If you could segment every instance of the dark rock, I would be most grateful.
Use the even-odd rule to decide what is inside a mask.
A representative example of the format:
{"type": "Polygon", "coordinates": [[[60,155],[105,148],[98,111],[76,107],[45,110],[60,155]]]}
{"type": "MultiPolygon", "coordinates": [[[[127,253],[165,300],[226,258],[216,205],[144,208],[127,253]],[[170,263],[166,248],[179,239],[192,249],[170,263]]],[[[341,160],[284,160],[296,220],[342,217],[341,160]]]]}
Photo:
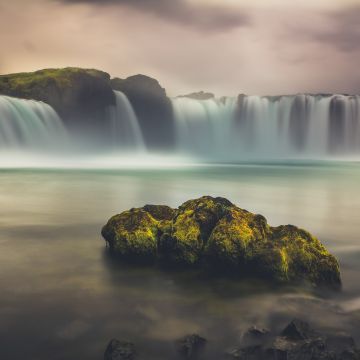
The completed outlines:
{"type": "Polygon", "coordinates": [[[269,334],[269,330],[268,330],[264,328],[258,328],[257,326],[253,326],[249,328],[245,334],[245,335],[257,337],[261,337],[265,336],[269,334]]]}
{"type": "Polygon", "coordinates": [[[176,342],[177,349],[180,355],[185,358],[190,359],[196,358],[201,352],[204,348],[206,344],[206,339],[205,339],[200,336],[196,334],[192,334],[180,339],[176,342]]]}
{"type": "Polygon", "coordinates": [[[105,130],[104,122],[107,106],[115,104],[115,99],[110,83],[110,77],[107,73],[97,70],[92,69],[70,68],[64,68],[62,69],[45,69],[30,73],[19,73],[0,76],[0,94],[41,101],[51,105],[62,118],[69,128],[82,132],[86,132],[91,135],[100,129],[105,130]]]}
{"type": "Polygon", "coordinates": [[[208,92],[200,91],[198,92],[196,92],[185,95],[181,95],[177,97],[184,97],[193,99],[198,100],[207,100],[212,99],[215,97],[214,94],[208,92]]]}
{"type": "Polygon", "coordinates": [[[228,355],[233,359],[246,360],[360,360],[360,351],[356,348],[354,340],[349,335],[341,334],[325,335],[315,331],[306,322],[296,319],[285,327],[280,336],[276,336],[273,340],[250,346],[246,345],[231,351],[228,355]]]}
{"type": "Polygon", "coordinates": [[[305,340],[310,338],[314,336],[315,335],[313,331],[308,323],[299,319],[294,319],[288,324],[284,330],[283,330],[281,335],[291,340],[305,340]]]}
{"type": "Polygon", "coordinates": [[[146,205],[142,208],[151,215],[157,220],[171,220],[175,215],[175,210],[165,205],[146,205]]]}
{"type": "Polygon", "coordinates": [[[165,89],[161,87],[158,81],[150,77],[143,75],[136,75],[123,79],[115,78],[111,80],[111,85],[114,90],[122,91],[128,98],[132,105],[137,116],[144,134],[145,134],[145,140],[149,148],[168,148],[174,146],[174,124],[172,106],[170,99],[166,95],[165,89]]]}
{"type": "Polygon", "coordinates": [[[259,345],[256,345],[252,346],[248,346],[234,349],[228,352],[227,354],[231,359],[246,360],[256,360],[263,359],[264,353],[264,349],[259,345]]]}
{"type": "Polygon", "coordinates": [[[306,231],[291,225],[271,227],[263,216],[249,212],[236,206],[225,198],[205,196],[197,199],[187,201],[176,210],[164,206],[148,205],[113,216],[103,228],[102,233],[110,248],[127,260],[134,260],[142,258],[157,260],[168,265],[192,266],[200,265],[209,270],[228,274],[232,276],[257,276],[281,283],[287,283],[307,281],[314,286],[330,286],[339,289],[341,282],[338,262],[315,237],[306,231]]]}
{"type": "Polygon", "coordinates": [[[256,345],[264,343],[270,335],[270,331],[266,329],[262,328],[258,328],[257,326],[252,326],[245,332],[242,338],[242,343],[248,345],[256,345]]]}
{"type": "Polygon", "coordinates": [[[104,360],[131,360],[135,359],[136,354],[135,347],[133,343],[124,341],[120,341],[116,339],[112,339],[108,345],[104,354],[104,360]]]}

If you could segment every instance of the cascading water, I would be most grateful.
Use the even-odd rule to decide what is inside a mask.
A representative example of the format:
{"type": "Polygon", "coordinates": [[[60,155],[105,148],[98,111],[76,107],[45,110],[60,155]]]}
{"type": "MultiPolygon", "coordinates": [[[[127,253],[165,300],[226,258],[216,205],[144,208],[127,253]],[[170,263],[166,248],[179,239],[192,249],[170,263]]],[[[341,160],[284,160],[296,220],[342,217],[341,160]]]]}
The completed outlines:
{"type": "Polygon", "coordinates": [[[131,104],[125,94],[119,91],[114,91],[115,99],[116,103],[115,106],[111,106],[108,110],[113,139],[112,141],[114,150],[119,150],[123,151],[125,150],[142,153],[146,151],[146,148],[141,129],[136,115],[131,104]]]}
{"type": "Polygon", "coordinates": [[[0,149],[8,151],[16,150],[19,151],[50,152],[64,149],[68,140],[67,133],[60,118],[50,105],[38,101],[21,99],[5,96],[0,96],[0,149]]]}
{"type": "MultiPolygon", "coordinates": [[[[174,150],[169,149],[170,155],[191,157],[203,161],[232,162],[247,160],[292,159],[300,158],[309,159],[336,158],[342,157],[360,158],[360,96],[338,95],[301,95],[269,97],[239,95],[239,97],[225,97],[218,99],[198,100],[186,97],[172,98],[175,125],[174,129],[176,142],[174,150]]],[[[0,148],[1,152],[14,151],[48,154],[58,152],[62,154],[71,144],[66,130],[61,120],[53,109],[48,105],[38,101],[19,99],[0,95],[0,148]]],[[[114,155],[134,153],[143,158],[148,152],[145,145],[146,132],[142,129],[130,102],[122,92],[114,91],[116,104],[108,109],[108,124],[110,124],[114,155]]],[[[77,138],[73,136],[71,149],[76,150],[77,138]]],[[[85,155],[79,151],[79,156],[85,155]]]]}
{"type": "Polygon", "coordinates": [[[231,146],[232,136],[232,130],[234,123],[234,117],[236,106],[236,98],[225,98],[217,99],[199,100],[183,97],[172,99],[175,121],[176,143],[177,151],[185,154],[212,158],[226,155],[231,146]]]}
{"type": "Polygon", "coordinates": [[[251,96],[241,95],[237,98],[227,98],[203,100],[197,100],[189,98],[176,98],[172,100],[175,118],[177,148],[179,152],[187,153],[205,159],[220,161],[233,161],[249,159],[321,158],[344,156],[356,156],[360,154],[360,96],[334,95],[304,95],[271,97],[251,96]]]}

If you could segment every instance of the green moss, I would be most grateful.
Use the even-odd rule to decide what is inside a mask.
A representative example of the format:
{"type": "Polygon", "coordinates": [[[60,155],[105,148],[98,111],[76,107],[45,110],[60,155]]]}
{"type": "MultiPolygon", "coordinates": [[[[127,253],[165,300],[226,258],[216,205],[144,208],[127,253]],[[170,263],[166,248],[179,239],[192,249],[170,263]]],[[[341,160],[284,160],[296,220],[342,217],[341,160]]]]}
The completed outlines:
{"type": "Polygon", "coordinates": [[[105,106],[114,102],[113,94],[110,85],[110,77],[107,73],[93,69],[84,69],[71,67],[60,69],[46,69],[28,73],[19,73],[0,76],[0,94],[17,97],[42,101],[47,103],[60,113],[72,110],[78,106],[82,106],[85,102],[91,109],[94,104],[105,106]]]}
{"type": "Polygon", "coordinates": [[[334,256],[331,255],[316,237],[312,236],[309,232],[291,225],[287,225],[273,228],[272,239],[277,247],[281,248],[286,255],[288,260],[288,276],[290,280],[299,279],[307,280],[316,285],[321,285],[330,283],[336,286],[340,285],[340,272],[338,263],[334,256]]]}
{"type": "Polygon", "coordinates": [[[265,241],[265,234],[268,232],[269,228],[264,218],[259,219],[257,216],[245,210],[239,208],[233,207],[217,224],[210,235],[208,243],[205,250],[208,261],[216,265],[220,265],[231,270],[235,269],[244,271],[247,263],[256,255],[257,251],[265,241]]]}
{"type": "Polygon", "coordinates": [[[3,90],[11,91],[15,93],[20,91],[24,93],[31,93],[35,87],[45,87],[47,84],[52,83],[56,85],[60,88],[63,88],[71,85],[72,81],[79,76],[87,75],[106,80],[110,80],[109,75],[101,71],[93,69],[88,69],[74,68],[68,67],[70,68],[56,69],[47,69],[26,73],[18,73],[0,76],[0,92],[3,90]]]}
{"type": "Polygon", "coordinates": [[[224,216],[234,205],[224,198],[215,198],[208,196],[204,196],[194,200],[190,200],[184,203],[180,206],[173,219],[172,227],[160,238],[160,252],[164,261],[168,263],[194,265],[200,262],[205,245],[211,232],[216,225],[220,218],[224,216]]]}
{"type": "Polygon", "coordinates": [[[155,260],[157,251],[158,231],[158,221],[153,218],[150,214],[142,209],[131,209],[120,214],[113,216],[103,228],[101,233],[113,251],[120,256],[128,260],[151,261],[155,260]]]}
{"type": "Polygon", "coordinates": [[[177,215],[176,219],[168,229],[164,233],[161,237],[159,247],[162,260],[168,264],[172,264],[177,265],[182,264],[195,265],[199,260],[203,245],[201,238],[200,228],[194,217],[195,212],[192,210],[187,210],[177,215]]]}
{"type": "Polygon", "coordinates": [[[201,264],[218,272],[227,272],[239,276],[254,275],[280,282],[296,282],[307,281],[315,286],[322,285],[340,286],[340,274],[338,262],[325,248],[319,240],[306,231],[291,225],[270,227],[263,216],[254,214],[237,207],[225,199],[206,196],[197,199],[187,201],[176,210],[162,205],[147,205],[139,209],[133,209],[112,217],[102,231],[104,237],[114,251],[128,259],[141,258],[156,260],[172,265],[191,266],[201,264]]]}
{"type": "Polygon", "coordinates": [[[142,209],[149,213],[157,220],[172,220],[176,213],[176,211],[170,207],[165,205],[145,205],[142,209]]]}

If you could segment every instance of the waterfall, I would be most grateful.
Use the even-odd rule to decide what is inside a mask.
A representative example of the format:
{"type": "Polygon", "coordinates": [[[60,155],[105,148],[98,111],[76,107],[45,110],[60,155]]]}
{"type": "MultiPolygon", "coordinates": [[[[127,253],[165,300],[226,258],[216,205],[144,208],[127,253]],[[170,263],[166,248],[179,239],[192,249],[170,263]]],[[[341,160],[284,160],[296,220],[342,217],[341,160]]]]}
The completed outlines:
{"type": "Polygon", "coordinates": [[[21,99],[5,96],[0,96],[0,149],[5,150],[47,151],[56,151],[64,148],[68,140],[67,133],[60,118],[50,105],[38,101],[21,99]]]}
{"type": "Polygon", "coordinates": [[[114,91],[116,105],[109,107],[108,111],[112,133],[112,142],[114,150],[125,150],[139,152],[145,152],[146,148],[141,129],[137,117],[131,104],[125,94],[120,91],[114,91]]]}
{"type": "Polygon", "coordinates": [[[199,100],[188,98],[176,98],[172,99],[176,128],[176,145],[179,152],[189,153],[202,158],[218,161],[233,161],[249,159],[322,158],[360,155],[360,96],[338,95],[312,95],[298,94],[300,95],[269,97],[271,96],[251,96],[241,95],[237,98],[228,97],[219,99],[199,100]]]}
{"type": "Polygon", "coordinates": [[[175,120],[176,142],[177,151],[190,155],[199,155],[203,157],[216,157],[226,155],[232,139],[232,128],[234,120],[234,115],[236,107],[236,98],[228,98],[201,100],[197,100],[184,97],[172,99],[175,120]]]}

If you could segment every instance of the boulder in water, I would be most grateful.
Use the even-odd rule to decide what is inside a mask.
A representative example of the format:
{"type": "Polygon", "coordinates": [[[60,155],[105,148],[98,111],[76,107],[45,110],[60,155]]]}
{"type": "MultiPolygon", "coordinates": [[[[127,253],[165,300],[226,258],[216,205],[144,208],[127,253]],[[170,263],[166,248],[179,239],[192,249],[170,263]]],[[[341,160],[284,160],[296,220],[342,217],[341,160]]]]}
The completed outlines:
{"type": "Polygon", "coordinates": [[[236,206],[226,199],[219,197],[204,196],[197,199],[187,201],[175,210],[163,205],[147,205],[142,208],[132,209],[112,217],[102,229],[102,234],[111,249],[123,259],[134,262],[140,261],[153,262],[174,266],[183,266],[187,267],[200,266],[214,272],[238,276],[256,276],[276,281],[280,283],[308,282],[315,286],[325,286],[340,287],[341,282],[338,262],[315,237],[308,232],[293,225],[271,227],[263,216],[252,213],[236,206]]]}
{"type": "Polygon", "coordinates": [[[293,319],[285,328],[280,335],[277,336],[272,334],[268,335],[273,337],[254,345],[249,345],[246,343],[241,346],[230,351],[228,354],[231,359],[246,360],[284,360],[288,359],[297,360],[360,360],[360,353],[356,346],[352,337],[344,334],[335,334],[329,335],[320,333],[312,329],[309,324],[304,321],[297,319],[293,319]]]}
{"type": "Polygon", "coordinates": [[[104,356],[104,360],[131,360],[135,359],[136,353],[134,344],[130,342],[124,341],[120,341],[116,339],[112,339],[109,343],[105,351],[104,356]]]}
{"type": "Polygon", "coordinates": [[[180,339],[176,342],[178,353],[183,357],[187,359],[193,359],[197,357],[201,352],[204,348],[206,344],[206,339],[196,334],[192,334],[184,337],[180,339]]]}

